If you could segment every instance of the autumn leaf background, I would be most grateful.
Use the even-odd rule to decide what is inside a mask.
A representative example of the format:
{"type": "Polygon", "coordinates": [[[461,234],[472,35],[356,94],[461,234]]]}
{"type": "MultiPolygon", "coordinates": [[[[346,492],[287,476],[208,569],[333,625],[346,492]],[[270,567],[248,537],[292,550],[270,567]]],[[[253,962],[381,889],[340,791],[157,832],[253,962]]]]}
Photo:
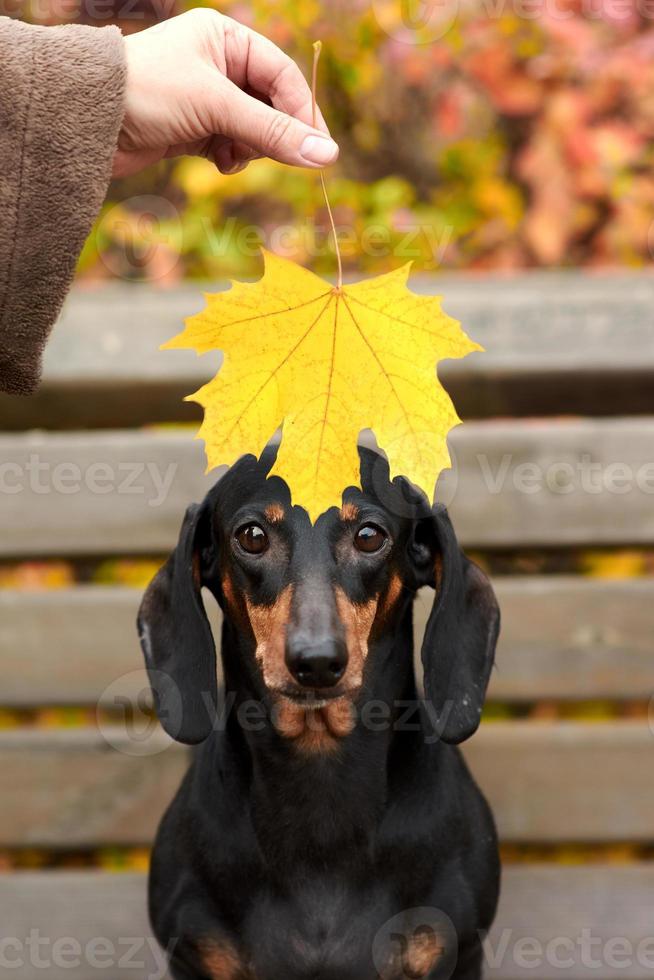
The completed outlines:
{"type": "MultiPolygon", "coordinates": [[[[221,0],[220,9],[250,23],[279,43],[310,70],[311,39],[323,39],[319,92],[342,149],[339,165],[330,170],[330,198],[343,233],[341,242],[346,272],[376,274],[413,260],[414,274],[444,269],[510,269],[553,266],[646,265],[651,261],[654,198],[654,25],[641,0],[539,0],[523,4],[530,16],[519,16],[521,2],[443,3],[457,13],[453,23],[434,43],[404,43],[398,3],[294,0],[221,0]],[[383,7],[390,18],[382,26],[376,12],[383,7]]],[[[82,256],[81,274],[90,280],[115,275],[170,284],[182,278],[251,278],[260,275],[259,245],[279,252],[325,276],[335,274],[335,261],[319,187],[289,170],[261,160],[227,181],[204,161],[191,159],[163,164],[153,173],[118,183],[108,199],[104,214],[119,202],[118,222],[99,223],[82,256]],[[181,220],[173,222],[162,207],[154,248],[138,195],[153,193],[173,204],[181,220]],[[136,269],[125,253],[124,234],[136,242],[143,238],[142,261],[136,269]]],[[[167,16],[185,4],[166,3],[167,16]]]]}

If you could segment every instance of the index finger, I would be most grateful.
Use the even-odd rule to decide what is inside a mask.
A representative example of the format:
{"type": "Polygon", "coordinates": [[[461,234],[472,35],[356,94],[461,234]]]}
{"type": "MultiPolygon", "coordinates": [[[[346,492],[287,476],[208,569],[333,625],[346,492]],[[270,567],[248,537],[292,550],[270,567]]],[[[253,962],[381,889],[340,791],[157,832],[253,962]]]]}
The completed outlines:
{"type": "MultiPolygon", "coordinates": [[[[311,90],[302,72],[296,63],[270,40],[254,31],[249,31],[249,49],[247,63],[247,84],[271,100],[273,107],[290,115],[309,125],[313,125],[312,100],[311,90]]],[[[316,119],[315,128],[330,133],[319,107],[316,107],[316,119]]]]}

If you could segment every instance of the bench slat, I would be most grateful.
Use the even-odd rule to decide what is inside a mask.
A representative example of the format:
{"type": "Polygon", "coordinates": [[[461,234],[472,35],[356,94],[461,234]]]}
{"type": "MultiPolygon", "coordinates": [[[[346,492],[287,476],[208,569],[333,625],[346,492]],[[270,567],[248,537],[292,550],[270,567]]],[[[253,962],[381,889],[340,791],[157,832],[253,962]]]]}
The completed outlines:
{"type": "MultiPolygon", "coordinates": [[[[507,722],[487,723],[463,751],[492,805],[503,840],[520,842],[566,842],[651,841],[654,785],[651,779],[654,742],[646,721],[599,724],[507,722]]],[[[4,778],[3,805],[0,814],[0,846],[100,846],[106,844],[148,844],[162,813],[180,781],[186,765],[186,749],[169,744],[162,734],[154,744],[158,752],[136,756],[125,753],[134,747],[118,729],[109,732],[111,745],[96,730],[60,730],[0,731],[0,769],[4,778]]],[[[152,743],[143,740],[140,751],[147,752],[152,743]]]]}
{"type": "MultiPolygon", "coordinates": [[[[493,580],[502,615],[502,627],[496,655],[496,665],[489,687],[489,698],[504,701],[526,702],[547,699],[644,699],[654,692],[654,632],[653,627],[654,579],[595,580],[574,576],[508,576],[493,580]]],[[[420,637],[431,608],[433,593],[423,589],[415,606],[416,635],[420,637]]]]}
{"type": "Polygon", "coordinates": [[[541,980],[574,980],[591,976],[607,980],[613,980],[617,977],[640,978],[650,977],[654,964],[654,864],[610,867],[598,864],[580,867],[566,867],[554,865],[529,865],[504,868],[502,893],[497,917],[486,948],[486,976],[504,980],[524,980],[528,977],[537,977],[541,980]],[[519,943],[527,938],[541,944],[535,959],[533,941],[528,947],[519,943]],[[620,939],[626,940],[627,948],[617,945],[620,939]],[[524,955],[528,948],[532,955],[524,955]]]}
{"type": "Polygon", "coordinates": [[[45,975],[51,980],[64,980],[69,977],[87,980],[103,976],[119,976],[124,980],[165,980],[167,973],[165,963],[148,921],[146,876],[137,873],[117,874],[90,871],[86,872],[20,872],[0,875],[0,907],[3,913],[0,928],[0,944],[6,961],[13,965],[5,970],[18,980],[34,980],[45,975]],[[64,939],[75,939],[82,949],[76,950],[65,944],[64,939]],[[37,949],[34,944],[37,935],[41,942],[37,949]],[[31,936],[33,946],[27,945],[31,936]]]}
{"type": "MultiPolygon", "coordinates": [[[[415,277],[412,289],[444,296],[444,306],[488,352],[442,365],[441,374],[464,418],[532,414],[628,414],[645,412],[654,373],[654,332],[652,326],[654,279],[650,274],[624,273],[595,275],[578,272],[517,274],[508,278],[458,275],[415,277]]],[[[180,330],[185,317],[203,308],[202,290],[221,288],[197,283],[161,290],[146,285],[112,284],[96,290],[76,289],[70,296],[45,354],[43,386],[31,399],[0,397],[0,426],[6,430],[37,426],[68,428],[126,425],[195,418],[198,410],[181,399],[204,383],[219,365],[218,354],[198,359],[193,352],[177,351],[159,353],[159,346],[180,330]]]]}
{"type": "MultiPolygon", "coordinates": [[[[642,699],[654,691],[654,639],[651,610],[654,606],[654,579],[603,581],[570,576],[528,577],[499,577],[494,584],[502,611],[502,632],[488,697],[498,700],[523,702],[541,699],[642,699]]],[[[0,659],[3,677],[0,704],[27,707],[41,704],[92,705],[99,701],[114,708],[117,696],[135,697],[144,685],[135,621],[142,590],[118,587],[84,586],[47,592],[0,591],[0,659]]],[[[416,648],[420,639],[433,599],[433,591],[424,589],[415,606],[416,648]]]]}
{"type": "Polygon", "coordinates": [[[110,746],[98,731],[89,729],[25,730],[0,731],[0,770],[3,774],[3,804],[0,816],[0,846],[99,847],[109,845],[137,845],[151,842],[160,818],[175,792],[187,767],[187,753],[177,746],[172,746],[163,732],[156,732],[155,741],[140,743],[143,752],[149,744],[151,755],[128,755],[127,751],[139,751],[139,743],[130,742],[116,729],[110,746]]]}
{"type": "Polygon", "coordinates": [[[596,723],[511,721],[487,723],[463,749],[473,774],[489,800],[496,816],[499,832],[504,840],[537,843],[543,841],[564,842],[651,841],[654,786],[647,775],[654,763],[654,736],[646,721],[596,723]]]}
{"type": "MultiPolygon", "coordinates": [[[[650,544],[654,543],[654,418],[566,421],[502,421],[470,423],[454,430],[450,439],[455,467],[439,480],[436,496],[450,507],[462,543],[470,547],[491,548],[539,546],[650,544]]],[[[206,475],[202,445],[189,434],[118,431],[110,433],[42,434],[0,437],[0,472],[3,525],[0,556],[165,552],[174,545],[187,504],[200,499],[216,479],[216,472],[206,475]]]]}
{"type": "MultiPolygon", "coordinates": [[[[498,369],[532,370],[535,366],[582,371],[648,368],[654,371],[654,337],[652,331],[652,309],[654,305],[654,277],[649,273],[605,272],[600,275],[577,272],[526,272],[506,277],[474,275],[417,276],[410,281],[413,292],[441,295],[445,311],[462,320],[464,326],[487,350],[480,362],[498,369]]],[[[184,319],[204,308],[203,291],[217,291],[226,287],[197,282],[162,290],[145,285],[111,283],[96,290],[76,289],[70,295],[44,357],[44,380],[54,379],[71,383],[82,377],[116,381],[129,377],[139,380],[159,379],[167,381],[184,375],[201,384],[207,377],[207,366],[191,352],[163,352],[161,357],[152,356],[166,340],[181,329],[184,319]]],[[[461,363],[474,364],[473,357],[461,363]]]]}
{"type": "MultiPolygon", "coordinates": [[[[504,868],[502,894],[496,922],[486,943],[485,976],[497,980],[524,980],[537,975],[538,980],[584,980],[590,976],[602,980],[648,980],[652,974],[652,925],[654,913],[654,865],[612,866],[598,864],[580,867],[531,865],[504,868]],[[621,939],[629,945],[616,946],[612,941],[621,939]]],[[[2,948],[8,960],[22,960],[22,966],[10,968],[16,980],[40,980],[45,970],[30,963],[30,949],[25,942],[34,929],[43,941],[37,952],[47,963],[48,980],[90,980],[106,973],[108,962],[115,968],[109,972],[127,980],[142,980],[147,976],[161,980],[162,962],[155,950],[146,911],[146,876],[135,873],[112,875],[99,872],[23,873],[0,875],[0,905],[3,911],[0,941],[13,937],[17,943],[2,948]],[[53,944],[66,937],[73,937],[81,946],[78,965],[72,965],[70,951],[67,959],[56,961],[62,950],[53,944]],[[88,944],[99,939],[107,940],[103,948],[88,944]]]]}

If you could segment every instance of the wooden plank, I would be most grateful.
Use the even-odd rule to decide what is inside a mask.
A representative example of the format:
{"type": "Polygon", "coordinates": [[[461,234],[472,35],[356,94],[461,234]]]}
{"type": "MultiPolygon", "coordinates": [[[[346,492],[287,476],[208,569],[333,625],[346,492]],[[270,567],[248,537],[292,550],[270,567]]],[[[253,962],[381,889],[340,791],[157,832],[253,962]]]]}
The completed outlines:
{"type": "MultiPolygon", "coordinates": [[[[137,637],[136,617],[142,594],[142,589],[98,586],[81,586],[73,588],[40,592],[0,591],[0,659],[3,675],[0,705],[25,708],[42,705],[100,706],[105,709],[122,711],[127,698],[137,707],[147,697],[149,686],[137,637]]],[[[219,637],[220,611],[211,596],[207,596],[206,606],[215,631],[219,637]]]]}
{"type": "MultiPolygon", "coordinates": [[[[485,976],[497,980],[521,980],[536,976],[540,980],[584,980],[591,976],[601,980],[648,980],[652,976],[654,939],[654,866],[650,864],[627,866],[594,865],[575,867],[542,865],[511,866],[504,868],[502,894],[496,922],[485,943],[485,976]]],[[[0,943],[8,961],[13,960],[12,975],[19,980],[40,980],[45,968],[33,964],[27,940],[35,929],[42,942],[38,950],[50,980],[90,980],[99,974],[98,960],[111,968],[110,973],[129,980],[161,980],[163,963],[152,941],[152,931],[147,919],[145,875],[137,874],[108,875],[100,872],[24,873],[0,875],[0,906],[3,910],[0,943]],[[79,955],[60,958],[62,947],[54,944],[69,936],[80,945],[79,955]],[[93,941],[99,939],[107,941],[100,951],[93,941]],[[117,968],[120,956],[130,961],[117,968]]]]}
{"type": "Polygon", "coordinates": [[[594,546],[634,543],[645,544],[654,542],[654,508],[652,504],[653,445],[654,425],[649,417],[645,419],[546,421],[501,421],[470,423],[453,430],[451,441],[454,469],[445,472],[437,487],[437,498],[448,504],[463,545],[484,548],[581,545],[594,546]]]}
{"type": "MultiPolygon", "coordinates": [[[[441,374],[463,418],[534,414],[630,414],[651,411],[649,394],[654,373],[654,332],[651,328],[654,303],[654,278],[648,273],[544,273],[522,273],[509,277],[470,275],[422,276],[411,282],[413,290],[443,295],[445,309],[463,322],[468,332],[486,348],[486,354],[442,365],[441,374]]],[[[71,294],[45,354],[43,386],[33,399],[0,398],[0,426],[8,430],[41,425],[48,428],[128,425],[195,418],[198,410],[181,399],[204,383],[220,362],[217,354],[198,359],[193,352],[159,352],[159,345],[179,331],[185,317],[203,308],[202,290],[224,288],[197,283],[163,290],[147,285],[113,284],[94,290],[79,287],[71,294]]]]}
{"type": "Polygon", "coordinates": [[[215,474],[205,477],[202,445],[188,433],[149,433],[128,431],[105,433],[45,434],[40,432],[0,437],[0,456],[4,491],[1,495],[3,523],[0,555],[58,555],[131,552],[140,554],[166,551],[174,544],[187,504],[202,497],[215,480],[215,474]]]}
{"type": "Polygon", "coordinates": [[[103,731],[87,729],[10,730],[0,733],[0,771],[3,775],[2,811],[0,815],[0,846],[97,847],[108,844],[141,845],[151,841],[161,816],[177,789],[187,765],[187,752],[171,742],[160,730],[151,728],[141,717],[134,720],[127,713],[126,722],[134,737],[130,738],[124,729],[104,727],[103,731]]]}
{"type": "Polygon", "coordinates": [[[27,872],[0,875],[0,906],[2,913],[0,932],[3,971],[20,980],[35,980],[47,974],[48,980],[65,980],[70,977],[86,980],[100,976],[119,977],[123,980],[164,980],[167,974],[165,957],[153,936],[148,920],[145,876],[140,874],[108,874],[100,872],[68,872],[58,873],[27,872]]]}
{"type": "Polygon", "coordinates": [[[499,644],[491,695],[501,700],[536,700],[540,698],[580,699],[587,698],[642,699],[654,691],[654,580],[594,581],[571,576],[554,579],[536,577],[512,578],[510,582],[496,581],[499,602],[504,612],[502,637],[499,644]]]}
{"type": "Polygon", "coordinates": [[[597,865],[570,867],[544,864],[508,867],[504,868],[502,894],[495,924],[485,944],[485,975],[500,980],[523,980],[527,977],[536,977],[540,980],[581,980],[590,976],[606,980],[622,977],[640,980],[651,976],[654,969],[654,865],[613,866],[597,865]]]}
{"type": "Polygon", "coordinates": [[[94,705],[101,700],[109,707],[115,706],[114,698],[121,695],[134,699],[142,688],[141,656],[136,635],[136,614],[141,594],[139,589],[100,587],[79,587],[45,592],[17,592],[0,589],[0,657],[3,679],[0,701],[5,705],[24,707],[43,704],[94,705]],[[103,696],[110,684],[112,689],[103,696]]]}
{"type": "MultiPolygon", "coordinates": [[[[654,758],[654,738],[646,721],[598,724],[514,722],[487,723],[465,748],[466,758],[493,806],[501,836],[506,842],[651,841],[654,788],[651,775],[654,758]]],[[[157,735],[145,739],[142,726],[128,714],[126,724],[137,732],[137,740],[129,739],[124,729],[104,726],[102,733],[90,730],[11,730],[0,733],[0,770],[3,774],[3,804],[0,814],[0,846],[98,846],[104,843],[147,844],[165,807],[179,783],[186,764],[186,751],[157,735]]]]}
{"type": "MultiPolygon", "coordinates": [[[[523,577],[506,576],[493,582],[501,605],[503,626],[488,697],[501,701],[527,702],[542,699],[641,699],[654,691],[653,621],[654,579],[596,581],[573,576],[523,577]]],[[[89,705],[100,703],[114,709],[120,697],[136,698],[145,685],[134,621],[142,590],[118,587],[82,586],[46,592],[0,591],[0,659],[3,676],[0,704],[25,707],[42,704],[89,705]]],[[[417,648],[433,601],[433,591],[425,589],[417,600],[415,618],[417,648]]]]}
{"type": "MultiPolygon", "coordinates": [[[[654,692],[654,579],[595,580],[574,576],[505,576],[492,581],[502,611],[502,628],[496,656],[496,665],[489,687],[489,698],[501,701],[527,702],[545,699],[573,700],[594,699],[642,700],[654,692]]],[[[415,619],[417,638],[422,634],[434,595],[424,589],[417,600],[415,619]]]]}
{"type": "MultiPolygon", "coordinates": [[[[654,418],[639,419],[477,422],[456,428],[450,438],[454,469],[444,472],[437,488],[437,498],[449,505],[462,543],[470,547],[502,547],[635,544],[654,544],[654,418]]],[[[184,511],[189,502],[200,499],[216,479],[217,470],[206,476],[203,448],[191,433],[118,431],[103,433],[5,435],[0,438],[0,493],[3,521],[0,556],[164,552],[174,545],[184,511]]]]}
{"type": "MultiPolygon", "coordinates": [[[[417,276],[411,280],[412,291],[440,295],[447,313],[465,321],[466,327],[488,350],[483,360],[498,369],[532,370],[536,364],[576,371],[623,368],[631,370],[645,366],[654,371],[654,344],[652,310],[654,303],[654,277],[651,273],[603,272],[599,274],[583,272],[529,272],[506,276],[476,274],[417,276]]],[[[223,289],[226,285],[197,282],[163,289],[141,284],[110,284],[96,289],[76,288],[70,295],[44,357],[44,380],[53,379],[70,383],[90,375],[97,380],[169,380],[182,374],[200,383],[207,378],[207,366],[198,363],[193,352],[166,352],[161,358],[151,356],[182,326],[184,318],[204,308],[203,292],[223,289]]]]}
{"type": "Polygon", "coordinates": [[[500,834],[504,840],[525,842],[558,841],[596,842],[630,840],[649,842],[652,836],[652,814],[654,810],[654,785],[650,777],[654,760],[654,736],[651,726],[644,721],[586,724],[578,722],[514,722],[488,722],[464,748],[467,761],[494,810],[500,834]]]}

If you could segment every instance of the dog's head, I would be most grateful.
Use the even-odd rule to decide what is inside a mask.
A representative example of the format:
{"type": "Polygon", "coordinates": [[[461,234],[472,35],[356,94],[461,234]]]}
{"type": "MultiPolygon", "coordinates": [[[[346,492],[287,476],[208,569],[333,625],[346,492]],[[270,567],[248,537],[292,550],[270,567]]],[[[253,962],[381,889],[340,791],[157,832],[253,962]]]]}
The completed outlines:
{"type": "Polygon", "coordinates": [[[341,509],[331,508],[312,525],[305,510],[291,504],[288,488],[280,478],[268,477],[275,451],[241,459],[211,490],[203,503],[187,509],[177,547],[147,589],[139,614],[139,633],[163,727],[181,742],[198,743],[210,733],[217,692],[215,646],[200,592],[203,585],[216,596],[237,649],[239,668],[251,692],[265,703],[281,702],[306,711],[351,704],[363,689],[374,691],[374,672],[397,648],[394,641],[417,589],[429,583],[437,591],[422,647],[425,693],[438,715],[441,739],[457,743],[473,733],[478,725],[500,622],[493,590],[482,571],[463,555],[444,507],[429,508],[426,499],[401,478],[389,481],[388,464],[374,452],[361,450],[362,489],[348,488],[341,509]]]}

